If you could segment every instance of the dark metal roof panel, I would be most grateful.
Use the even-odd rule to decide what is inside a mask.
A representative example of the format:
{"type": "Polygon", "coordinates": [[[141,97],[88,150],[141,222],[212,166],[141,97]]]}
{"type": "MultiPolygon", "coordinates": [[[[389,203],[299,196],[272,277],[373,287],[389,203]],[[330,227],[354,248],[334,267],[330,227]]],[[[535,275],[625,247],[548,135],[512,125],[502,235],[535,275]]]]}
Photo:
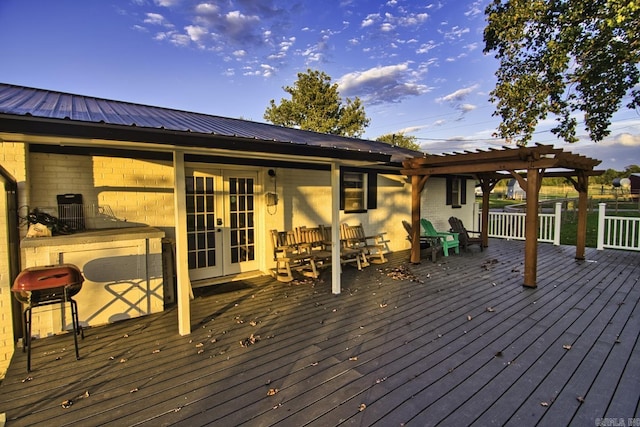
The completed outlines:
{"type": "MultiPolygon", "coordinates": [[[[392,161],[396,162],[415,157],[419,153],[380,142],[293,129],[262,123],[185,111],[104,99],[0,83],[0,113],[54,119],[64,119],[85,122],[191,132],[204,134],[297,144],[389,155],[392,161]]],[[[255,151],[260,151],[258,146],[255,151]]]]}

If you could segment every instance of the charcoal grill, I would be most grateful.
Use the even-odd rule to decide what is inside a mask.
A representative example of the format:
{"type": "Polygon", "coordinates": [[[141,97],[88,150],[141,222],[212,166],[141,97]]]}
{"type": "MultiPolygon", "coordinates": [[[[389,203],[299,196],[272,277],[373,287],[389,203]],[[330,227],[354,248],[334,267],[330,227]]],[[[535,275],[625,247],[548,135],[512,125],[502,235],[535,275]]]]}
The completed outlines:
{"type": "Polygon", "coordinates": [[[63,264],[41,267],[30,267],[19,273],[15,280],[11,289],[14,295],[25,307],[23,313],[24,326],[23,351],[27,350],[27,371],[31,372],[31,337],[32,309],[41,306],[69,302],[71,306],[71,312],[76,359],[79,359],[78,337],[79,333],[84,338],[83,329],[79,326],[77,303],[73,298],[81,289],[84,279],[78,267],[72,264],[63,264]]]}

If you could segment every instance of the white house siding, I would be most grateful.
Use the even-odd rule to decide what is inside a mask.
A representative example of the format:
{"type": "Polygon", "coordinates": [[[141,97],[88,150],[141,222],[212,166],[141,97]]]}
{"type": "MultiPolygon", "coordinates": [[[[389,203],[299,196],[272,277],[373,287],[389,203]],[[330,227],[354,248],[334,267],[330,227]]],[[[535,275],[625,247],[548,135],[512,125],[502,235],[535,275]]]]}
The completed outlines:
{"type": "MultiPolygon", "coordinates": [[[[7,230],[7,211],[6,200],[4,196],[0,197],[0,242],[4,242],[0,247],[0,380],[4,377],[14,351],[14,342],[13,337],[11,299],[12,297],[10,289],[12,285],[11,280],[8,273],[9,269],[9,256],[6,243],[8,241],[7,230]]],[[[19,182],[21,187],[24,187],[25,177],[25,146],[21,143],[2,142],[0,145],[0,165],[6,170],[19,182]]],[[[0,188],[0,191],[4,194],[4,188],[0,188]]]]}

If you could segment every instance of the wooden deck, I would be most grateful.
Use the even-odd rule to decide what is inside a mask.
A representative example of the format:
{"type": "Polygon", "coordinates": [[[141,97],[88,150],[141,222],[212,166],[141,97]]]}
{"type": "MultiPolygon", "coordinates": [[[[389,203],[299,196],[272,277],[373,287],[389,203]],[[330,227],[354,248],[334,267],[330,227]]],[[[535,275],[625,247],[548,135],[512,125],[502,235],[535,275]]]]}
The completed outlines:
{"type": "Polygon", "coordinates": [[[18,350],[0,387],[0,413],[6,413],[7,425],[189,425],[253,426],[414,425],[595,425],[598,418],[640,422],[640,253],[587,249],[587,261],[574,261],[575,248],[540,244],[538,259],[538,289],[522,288],[524,242],[491,240],[490,247],[415,265],[408,265],[409,252],[393,254],[387,264],[371,266],[360,272],[350,267],[344,267],[342,295],[331,295],[330,271],[323,272],[324,281],[285,284],[264,278],[201,289],[192,303],[193,334],[182,337],[177,334],[177,310],[86,330],[86,338],[80,344],[81,360],[74,360],[72,338],[67,334],[34,341],[32,373],[26,374],[26,356],[18,350]]]}

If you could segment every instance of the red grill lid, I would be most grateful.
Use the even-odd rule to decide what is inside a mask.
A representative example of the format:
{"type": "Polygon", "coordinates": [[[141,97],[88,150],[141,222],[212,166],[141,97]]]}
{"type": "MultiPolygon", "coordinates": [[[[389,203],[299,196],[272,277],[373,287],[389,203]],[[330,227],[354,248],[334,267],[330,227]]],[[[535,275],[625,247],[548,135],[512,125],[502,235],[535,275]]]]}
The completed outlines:
{"type": "Polygon", "coordinates": [[[31,267],[26,269],[19,273],[15,280],[11,290],[14,292],[35,291],[83,283],[84,279],[78,267],[72,264],[62,264],[58,265],[39,267],[31,267]]]}

